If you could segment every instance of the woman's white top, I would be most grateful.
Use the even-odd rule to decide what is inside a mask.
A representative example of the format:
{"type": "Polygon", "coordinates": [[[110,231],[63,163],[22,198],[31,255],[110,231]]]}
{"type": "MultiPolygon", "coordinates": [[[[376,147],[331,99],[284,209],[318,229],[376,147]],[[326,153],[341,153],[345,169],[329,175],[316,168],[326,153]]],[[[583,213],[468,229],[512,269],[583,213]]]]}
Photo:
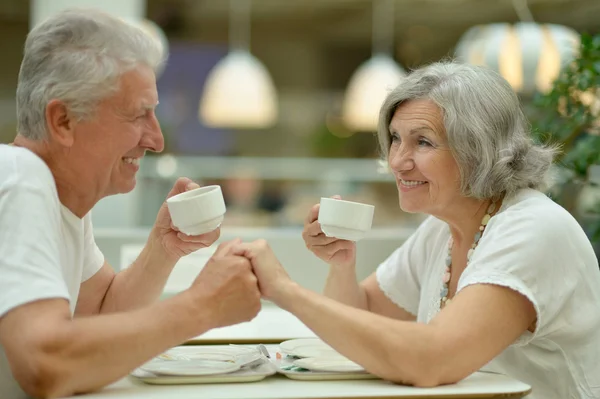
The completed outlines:
{"type": "MultiPolygon", "coordinates": [[[[505,201],[497,214],[491,218],[468,265],[459,279],[457,293],[467,286],[475,284],[493,284],[510,288],[522,294],[531,301],[537,314],[537,324],[534,333],[527,331],[515,342],[485,366],[482,370],[504,373],[529,384],[533,387],[531,398],[540,399],[600,398],[600,271],[597,259],[589,240],[576,220],[565,210],[542,193],[526,188],[505,201]]],[[[440,310],[440,294],[450,231],[447,223],[430,216],[406,242],[378,267],[376,275],[380,288],[395,304],[417,316],[417,322],[428,323],[440,310]]]]}

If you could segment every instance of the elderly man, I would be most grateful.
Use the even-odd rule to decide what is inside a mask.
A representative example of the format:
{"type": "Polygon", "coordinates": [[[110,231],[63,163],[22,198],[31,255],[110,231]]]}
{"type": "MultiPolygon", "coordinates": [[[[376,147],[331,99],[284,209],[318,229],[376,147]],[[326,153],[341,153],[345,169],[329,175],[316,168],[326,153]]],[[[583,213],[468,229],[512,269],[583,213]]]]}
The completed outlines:
{"type": "MultiPolygon", "coordinates": [[[[187,236],[173,229],[167,207],[163,204],[141,256],[126,270],[116,275],[105,261],[94,241],[89,211],[102,197],[133,190],[140,161],[146,151],[160,152],[163,148],[163,137],[154,111],[158,101],[154,70],[162,61],[156,44],[141,31],[113,17],[98,12],[69,10],[51,18],[31,31],[27,39],[17,89],[18,134],[12,145],[0,145],[0,397],[13,399],[27,396],[54,397],[95,390],[122,377],[139,365],[165,350],[210,329],[253,319],[260,308],[260,293],[248,259],[230,254],[233,243],[221,245],[189,289],[167,300],[156,302],[173,267],[180,257],[213,243],[218,237],[218,231],[195,237],[187,236]]],[[[197,186],[187,178],[177,180],[169,196],[197,186]]]]}

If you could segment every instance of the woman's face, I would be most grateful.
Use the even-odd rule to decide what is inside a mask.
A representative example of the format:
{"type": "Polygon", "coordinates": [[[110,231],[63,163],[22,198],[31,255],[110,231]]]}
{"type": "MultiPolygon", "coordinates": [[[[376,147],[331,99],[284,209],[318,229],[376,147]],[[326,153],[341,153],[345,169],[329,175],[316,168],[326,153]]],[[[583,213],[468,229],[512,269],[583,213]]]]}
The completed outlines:
{"type": "Polygon", "coordinates": [[[448,212],[456,200],[462,197],[460,190],[460,175],[458,166],[449,148],[443,121],[443,115],[438,106],[430,100],[422,99],[409,101],[400,105],[393,116],[389,126],[390,136],[389,165],[395,176],[399,194],[399,200],[401,209],[407,212],[416,213],[416,212],[441,216],[448,212]]]}

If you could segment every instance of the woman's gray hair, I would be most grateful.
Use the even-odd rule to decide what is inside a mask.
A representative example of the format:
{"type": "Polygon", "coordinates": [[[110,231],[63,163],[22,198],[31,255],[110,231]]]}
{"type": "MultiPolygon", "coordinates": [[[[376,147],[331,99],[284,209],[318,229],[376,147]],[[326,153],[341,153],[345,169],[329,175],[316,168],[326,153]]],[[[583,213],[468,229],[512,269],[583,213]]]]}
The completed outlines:
{"type": "Polygon", "coordinates": [[[44,140],[47,136],[47,130],[45,114],[47,104],[53,99],[58,99],[64,102],[70,111],[77,119],[82,120],[92,117],[98,103],[117,91],[119,87],[119,79],[122,74],[140,65],[145,65],[155,70],[164,62],[160,44],[148,34],[133,25],[118,18],[97,10],[71,9],[56,14],[32,29],[25,42],[24,55],[19,74],[16,97],[17,103],[17,129],[19,134],[32,140],[44,140]]]}
{"type": "Polygon", "coordinates": [[[388,95],[382,106],[379,118],[378,137],[382,154],[387,161],[390,147],[390,136],[389,125],[398,107],[405,102],[418,99],[429,99],[441,109],[449,146],[459,168],[463,195],[480,199],[497,198],[503,194],[510,196],[520,189],[526,187],[544,190],[549,182],[549,170],[557,148],[535,144],[532,139],[528,122],[520,106],[519,100],[508,82],[495,72],[487,68],[452,62],[438,62],[413,71],[388,95]]]}

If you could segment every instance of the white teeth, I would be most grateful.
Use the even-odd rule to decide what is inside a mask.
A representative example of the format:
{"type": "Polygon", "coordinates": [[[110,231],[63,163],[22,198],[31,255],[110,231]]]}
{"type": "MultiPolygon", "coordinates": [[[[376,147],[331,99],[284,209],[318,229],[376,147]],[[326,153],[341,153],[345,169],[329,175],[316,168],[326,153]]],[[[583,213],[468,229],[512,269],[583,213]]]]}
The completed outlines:
{"type": "Polygon", "coordinates": [[[140,162],[140,158],[123,158],[124,162],[130,164],[138,165],[139,167],[140,162]]]}
{"type": "Polygon", "coordinates": [[[418,186],[427,183],[424,181],[409,181],[401,179],[401,184],[405,186],[412,187],[418,186]]]}

